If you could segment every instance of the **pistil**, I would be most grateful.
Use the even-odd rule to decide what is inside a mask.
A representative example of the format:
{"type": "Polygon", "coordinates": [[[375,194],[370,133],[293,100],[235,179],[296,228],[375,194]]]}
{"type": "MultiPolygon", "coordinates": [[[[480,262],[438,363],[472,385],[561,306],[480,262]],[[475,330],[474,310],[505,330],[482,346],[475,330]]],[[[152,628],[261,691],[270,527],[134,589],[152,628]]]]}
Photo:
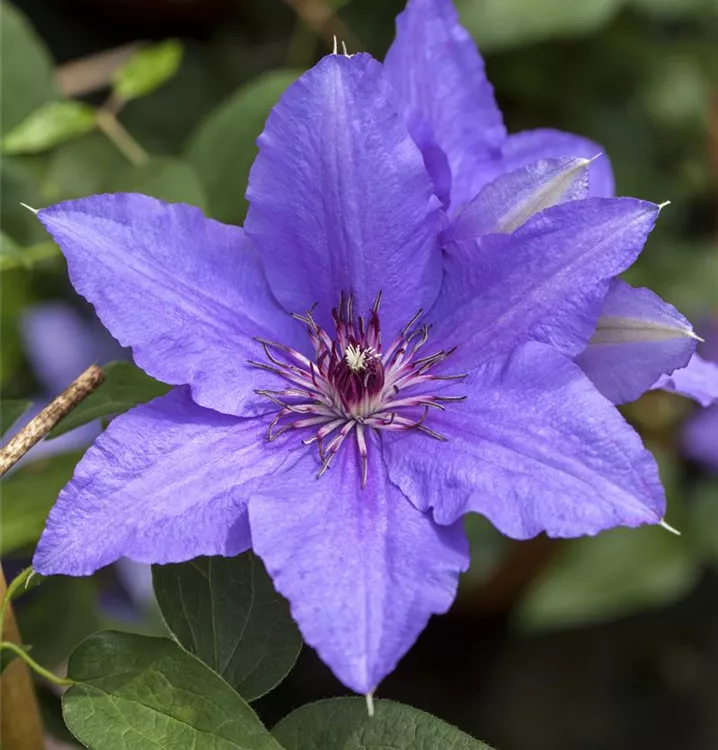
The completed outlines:
{"type": "Polygon", "coordinates": [[[259,338],[268,362],[250,362],[284,379],[288,385],[282,390],[261,390],[256,392],[279,406],[267,430],[267,440],[272,441],[288,430],[313,430],[313,434],[303,439],[304,444],[317,443],[322,464],[318,473],[319,478],[328,470],[345,440],[354,434],[362,465],[362,487],[366,486],[368,461],[367,429],[401,431],[417,429],[436,439],[446,439],[425,424],[431,408],[444,409],[444,403],[464,400],[464,396],[410,395],[413,388],[433,381],[460,380],[464,375],[439,375],[431,372],[452,354],[454,350],[440,350],[426,356],[417,356],[429,340],[429,327],[418,323],[423,311],[418,311],[386,350],[382,350],[379,310],[382,294],[377,296],[367,318],[354,316],[353,296],[342,294],[339,305],[331,312],[336,331],[333,339],[314,319],[311,311],[293,317],[304,325],[315,352],[314,360],[280,343],[259,338]]]}

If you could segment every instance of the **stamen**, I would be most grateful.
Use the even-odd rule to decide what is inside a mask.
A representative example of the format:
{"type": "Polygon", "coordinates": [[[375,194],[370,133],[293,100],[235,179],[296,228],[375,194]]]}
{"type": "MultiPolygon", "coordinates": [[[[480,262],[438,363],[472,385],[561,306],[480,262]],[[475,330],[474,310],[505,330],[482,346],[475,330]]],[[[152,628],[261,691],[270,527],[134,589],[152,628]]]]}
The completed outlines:
{"type": "Polygon", "coordinates": [[[368,453],[365,435],[364,432],[364,425],[358,423],[356,430],[356,438],[362,464],[362,472],[361,487],[364,488],[367,482],[368,464],[368,453]]]}
{"type": "Polygon", "coordinates": [[[255,392],[277,405],[278,409],[267,429],[267,440],[271,442],[289,430],[315,430],[301,441],[306,446],[316,443],[321,463],[317,476],[321,477],[329,469],[347,437],[354,431],[361,467],[361,488],[368,482],[368,449],[367,430],[420,431],[438,440],[447,440],[444,436],[425,424],[431,409],[445,411],[445,404],[462,402],[466,396],[442,396],[423,393],[412,396],[411,389],[439,380],[462,380],[466,375],[434,375],[432,369],[449,358],[455,349],[436,351],[420,358],[416,355],[430,340],[430,326],[417,326],[423,310],[417,311],[386,351],[382,351],[379,312],[383,295],[379,291],[367,317],[354,315],[354,295],[342,292],[338,305],[330,312],[336,331],[333,337],[317,323],[313,316],[313,307],[304,314],[293,314],[292,318],[305,326],[314,352],[313,360],[286,345],[261,337],[256,339],[263,349],[267,362],[249,361],[253,365],[285,380],[287,387],[281,390],[262,389],[255,392]],[[418,419],[415,411],[420,408],[422,412],[418,419]]]}
{"type": "Polygon", "coordinates": [[[406,336],[408,332],[423,313],[423,308],[419,308],[416,314],[411,318],[402,331],[402,336],[406,336]]]}

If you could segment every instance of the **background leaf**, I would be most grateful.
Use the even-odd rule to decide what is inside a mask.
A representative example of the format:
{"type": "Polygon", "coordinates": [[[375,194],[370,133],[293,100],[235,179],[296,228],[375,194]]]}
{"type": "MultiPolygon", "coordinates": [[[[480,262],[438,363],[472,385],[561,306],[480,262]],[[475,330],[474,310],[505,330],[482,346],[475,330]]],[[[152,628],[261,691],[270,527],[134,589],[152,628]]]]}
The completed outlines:
{"type": "Polygon", "coordinates": [[[61,252],[59,248],[54,242],[50,241],[38,243],[26,248],[21,248],[6,235],[2,235],[2,255],[0,255],[0,271],[5,271],[17,269],[28,269],[32,268],[34,264],[60,256],[61,252]]]}
{"type": "Polygon", "coordinates": [[[273,733],[286,750],[419,750],[492,750],[484,743],[476,740],[452,726],[431,715],[408,706],[388,701],[380,700],[375,702],[375,715],[369,718],[364,698],[342,698],[322,701],[299,708],[284,719],[273,729],[273,733]]]}
{"type": "Polygon", "coordinates": [[[263,727],[250,707],[220,678],[194,657],[169,640],[107,631],[90,636],[71,654],[68,670],[69,677],[78,682],[67,691],[63,698],[64,716],[68,727],[79,740],[95,750],[146,750],[190,748],[194,750],[280,750],[279,745],[263,727]]]}
{"type": "Polygon", "coordinates": [[[536,581],[520,605],[517,615],[519,626],[532,629],[568,627],[611,619],[677,599],[695,583],[699,570],[685,540],[657,526],[646,526],[635,529],[617,528],[592,537],[568,541],[560,556],[536,581]]]}
{"type": "Polygon", "coordinates": [[[0,194],[2,198],[0,205],[0,222],[3,231],[22,247],[40,242],[47,241],[48,235],[34,214],[22,205],[23,203],[38,209],[45,204],[40,188],[40,182],[31,162],[41,157],[31,156],[3,156],[0,174],[0,194]]]}
{"type": "Polygon", "coordinates": [[[207,204],[206,194],[196,172],[188,163],[175,158],[165,157],[151,159],[147,165],[139,168],[127,165],[113,173],[102,185],[102,190],[109,192],[140,192],[170,202],[181,202],[205,209],[207,204]]]}
{"type": "Polygon", "coordinates": [[[249,171],[257,152],[255,142],[262,131],[269,112],[284,91],[299,76],[299,71],[281,70],[264,74],[241,88],[202,122],[187,144],[186,155],[204,185],[208,198],[208,207],[211,217],[223,222],[239,224],[243,222],[247,206],[244,196],[247,186],[249,171]]]}
{"type": "Polygon", "coordinates": [[[54,503],[61,489],[67,484],[82,453],[72,452],[38,460],[22,466],[2,482],[2,502],[0,506],[0,517],[2,521],[0,532],[0,551],[5,555],[26,545],[35,543],[39,537],[50,509],[54,503]]]}
{"type": "Polygon", "coordinates": [[[0,7],[0,14],[2,18],[0,25],[0,47],[2,51],[2,64],[0,68],[0,95],[2,99],[0,110],[1,133],[7,133],[33,112],[57,96],[52,80],[52,61],[46,48],[22,14],[7,2],[1,2],[0,7]]]}
{"type": "Polygon", "coordinates": [[[116,171],[125,171],[127,165],[125,158],[103,133],[96,132],[60,145],[52,152],[43,181],[43,191],[49,201],[55,201],[79,198],[102,191],[104,185],[116,171]]]}
{"type": "Polygon", "coordinates": [[[621,6],[623,0],[583,0],[577,1],[553,0],[475,0],[457,0],[456,4],[463,23],[476,39],[484,51],[512,46],[531,41],[561,36],[570,36],[584,34],[607,22],[621,6]]]}
{"type": "Polygon", "coordinates": [[[30,645],[32,657],[44,666],[53,669],[65,663],[72,650],[85,638],[101,627],[101,618],[96,606],[98,590],[97,581],[91,578],[77,578],[62,576],[53,576],[42,579],[42,585],[19,600],[14,607],[24,642],[30,645]]]}
{"type": "Polygon", "coordinates": [[[31,405],[31,402],[26,400],[17,400],[3,399],[0,403],[0,436],[4,435],[7,431],[31,405]]]}
{"type": "Polygon", "coordinates": [[[96,113],[93,107],[80,102],[68,100],[64,101],[50,102],[34,112],[2,137],[2,148],[5,153],[10,154],[33,153],[49,149],[65,141],[87,134],[96,127],[96,113]]]}
{"type": "Polygon", "coordinates": [[[116,96],[125,101],[134,99],[148,95],[164,84],[176,74],[182,61],[183,49],[181,43],[176,40],[168,40],[158,44],[144,47],[139,49],[117,72],[113,82],[113,91],[116,96]]]}
{"type": "Polygon", "coordinates": [[[105,374],[105,380],[101,386],[83,401],[48,434],[48,439],[54,438],[98,418],[111,416],[122,413],[139,404],[147,402],[168,392],[170,387],[154,379],[130,363],[121,361],[108,363],[102,368],[105,374]]]}
{"type": "Polygon", "coordinates": [[[234,558],[204,557],[180,564],[153,566],[153,580],[156,597],[167,626],[180,643],[223,677],[247,700],[254,700],[269,691],[283,679],[295,663],[302,641],[297,629],[290,616],[287,602],[276,591],[261,561],[250,551],[234,558]]]}
{"type": "Polygon", "coordinates": [[[626,0],[627,5],[649,14],[667,18],[691,15],[696,14],[709,13],[716,10],[716,5],[715,0],[626,0]]]}

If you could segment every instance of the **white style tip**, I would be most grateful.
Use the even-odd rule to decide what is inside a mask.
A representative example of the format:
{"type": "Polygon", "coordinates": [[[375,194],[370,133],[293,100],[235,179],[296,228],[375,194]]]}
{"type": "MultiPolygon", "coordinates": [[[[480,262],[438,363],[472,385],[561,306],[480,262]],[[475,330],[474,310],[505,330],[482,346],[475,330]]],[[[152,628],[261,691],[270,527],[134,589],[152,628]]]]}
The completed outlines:
{"type": "Polygon", "coordinates": [[[676,529],[668,524],[664,519],[661,519],[659,525],[668,531],[680,537],[681,533],[681,532],[676,529]]]}
{"type": "Polygon", "coordinates": [[[39,211],[38,210],[24,203],[20,203],[21,207],[22,206],[34,214],[37,215],[39,211]]]}
{"type": "Polygon", "coordinates": [[[373,692],[368,692],[365,696],[368,716],[371,718],[374,716],[374,709],[373,692]]]}

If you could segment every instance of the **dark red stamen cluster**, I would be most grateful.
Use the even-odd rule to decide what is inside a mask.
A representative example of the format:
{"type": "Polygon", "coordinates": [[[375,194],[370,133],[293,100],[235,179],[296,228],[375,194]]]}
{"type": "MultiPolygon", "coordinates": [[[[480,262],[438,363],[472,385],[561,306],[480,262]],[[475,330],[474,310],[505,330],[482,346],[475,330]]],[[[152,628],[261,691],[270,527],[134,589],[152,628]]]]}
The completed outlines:
{"type": "Polygon", "coordinates": [[[311,313],[292,316],[304,324],[315,352],[314,362],[295,350],[275,342],[259,339],[270,363],[251,362],[256,366],[270,371],[286,380],[289,386],[280,391],[257,391],[281,407],[268,427],[268,439],[272,440],[287,430],[310,428],[316,431],[304,443],[317,442],[322,463],[318,477],[326,471],[347,436],[354,432],[362,461],[362,487],[367,483],[367,452],[366,429],[389,430],[418,429],[438,439],[445,439],[424,424],[430,407],[443,409],[443,402],[458,401],[464,398],[421,394],[412,396],[403,392],[432,381],[461,379],[464,375],[436,375],[429,372],[454,352],[442,350],[428,356],[418,357],[418,352],[428,341],[429,327],[415,325],[421,314],[420,310],[386,350],[382,349],[379,310],[381,298],[379,293],[367,319],[354,316],[352,295],[342,295],[339,306],[332,311],[336,332],[334,339],[316,323],[311,313]]]}

